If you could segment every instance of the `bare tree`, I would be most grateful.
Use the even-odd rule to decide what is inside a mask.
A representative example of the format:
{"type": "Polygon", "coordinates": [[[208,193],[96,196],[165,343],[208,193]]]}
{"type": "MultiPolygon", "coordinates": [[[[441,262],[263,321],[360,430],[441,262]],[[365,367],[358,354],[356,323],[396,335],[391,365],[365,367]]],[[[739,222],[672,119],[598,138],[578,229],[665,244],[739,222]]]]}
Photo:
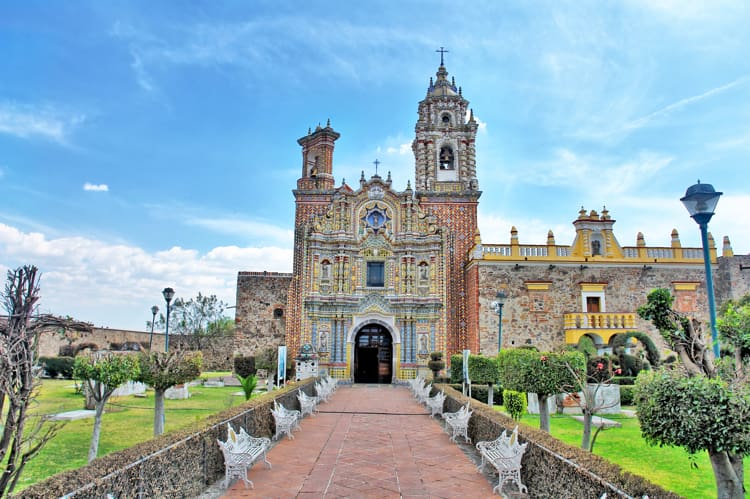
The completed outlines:
{"type": "Polygon", "coordinates": [[[4,471],[0,479],[0,497],[12,492],[25,466],[59,430],[60,424],[48,424],[44,417],[36,417],[30,411],[30,406],[38,393],[40,368],[36,367],[38,338],[41,331],[51,329],[72,329],[86,331],[91,329],[91,325],[49,315],[35,316],[39,293],[39,272],[35,266],[24,266],[8,272],[7,281],[3,297],[4,306],[8,315],[0,320],[0,404],[0,416],[2,420],[2,432],[0,443],[0,461],[4,466],[4,471]]]}
{"type": "Polygon", "coordinates": [[[619,405],[619,400],[609,401],[600,394],[604,386],[610,385],[614,377],[606,373],[604,364],[600,363],[596,367],[600,372],[600,376],[591,376],[566,364],[574,383],[563,385],[563,390],[575,403],[580,409],[584,419],[584,425],[581,444],[582,449],[592,452],[598,434],[605,426],[601,421],[592,437],[593,418],[599,412],[619,405]]]}

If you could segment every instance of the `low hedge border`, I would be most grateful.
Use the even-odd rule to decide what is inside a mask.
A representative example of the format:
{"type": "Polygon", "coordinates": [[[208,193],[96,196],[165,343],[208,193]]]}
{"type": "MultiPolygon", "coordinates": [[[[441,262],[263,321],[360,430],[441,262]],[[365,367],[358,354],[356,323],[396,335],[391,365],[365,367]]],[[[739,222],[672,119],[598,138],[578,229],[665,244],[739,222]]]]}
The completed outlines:
{"type": "Polygon", "coordinates": [[[314,396],[314,383],[317,379],[311,378],[268,393],[210,417],[204,421],[102,457],[83,467],[58,474],[25,489],[12,497],[33,499],[56,497],[74,498],[93,497],[105,497],[109,494],[115,497],[191,497],[199,495],[209,486],[225,475],[223,457],[215,439],[226,439],[226,424],[231,422],[234,427],[243,426],[251,435],[271,437],[274,432],[274,424],[270,410],[275,399],[287,407],[299,409],[297,394],[300,390],[314,396]]]}
{"type": "MultiPolygon", "coordinates": [[[[643,496],[674,499],[680,496],[627,471],[599,456],[561,442],[544,431],[519,423],[475,400],[470,403],[474,412],[469,422],[468,433],[473,442],[496,439],[505,428],[510,431],[518,424],[520,437],[529,444],[523,459],[522,480],[527,487],[529,497],[578,498],[583,497],[600,497],[606,492],[608,497],[639,498],[643,496]]],[[[443,385],[446,395],[445,412],[455,412],[470,399],[448,385],[443,385]]]]}

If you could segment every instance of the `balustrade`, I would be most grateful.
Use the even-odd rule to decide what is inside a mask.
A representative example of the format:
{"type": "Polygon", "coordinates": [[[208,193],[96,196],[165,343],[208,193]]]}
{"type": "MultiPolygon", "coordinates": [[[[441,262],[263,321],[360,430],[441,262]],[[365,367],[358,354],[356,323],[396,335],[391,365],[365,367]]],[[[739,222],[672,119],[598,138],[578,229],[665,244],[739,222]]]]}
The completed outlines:
{"type": "Polygon", "coordinates": [[[569,313],[564,315],[564,325],[565,329],[626,329],[630,330],[635,328],[635,313],[569,313]]]}

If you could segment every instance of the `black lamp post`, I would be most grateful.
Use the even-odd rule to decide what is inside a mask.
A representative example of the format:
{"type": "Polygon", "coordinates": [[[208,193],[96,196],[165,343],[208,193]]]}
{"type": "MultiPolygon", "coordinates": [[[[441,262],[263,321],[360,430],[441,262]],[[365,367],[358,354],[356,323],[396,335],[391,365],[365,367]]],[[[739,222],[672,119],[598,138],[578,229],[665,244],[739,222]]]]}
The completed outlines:
{"type": "Polygon", "coordinates": [[[502,309],[507,296],[503,291],[498,291],[496,295],[496,301],[492,305],[494,309],[498,315],[498,353],[500,353],[502,346],[502,309]]]}
{"type": "Polygon", "coordinates": [[[158,306],[155,305],[151,307],[152,317],[150,336],[149,343],[149,352],[151,351],[152,347],[153,334],[155,322],[155,317],[159,310],[158,306]]]}
{"type": "Polygon", "coordinates": [[[698,224],[700,228],[707,287],[711,333],[714,355],[717,360],[720,356],[720,351],[716,325],[716,316],[711,264],[708,241],[708,223],[714,215],[714,211],[722,192],[716,192],[711,184],[701,184],[699,180],[698,183],[689,187],[686,192],[685,196],[680,199],[687,209],[690,215],[698,224]]]}
{"type": "Polygon", "coordinates": [[[167,305],[166,312],[166,318],[165,341],[165,352],[168,352],[169,346],[169,325],[170,307],[170,303],[173,298],[175,293],[172,288],[166,287],[162,292],[162,293],[167,305]]]}

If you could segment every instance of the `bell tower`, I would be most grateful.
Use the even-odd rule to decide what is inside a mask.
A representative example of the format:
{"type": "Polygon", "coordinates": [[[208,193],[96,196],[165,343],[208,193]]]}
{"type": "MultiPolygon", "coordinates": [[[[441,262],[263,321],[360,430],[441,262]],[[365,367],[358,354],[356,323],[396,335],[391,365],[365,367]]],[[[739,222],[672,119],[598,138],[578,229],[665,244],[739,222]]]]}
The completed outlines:
{"type": "Polygon", "coordinates": [[[331,127],[329,119],[325,128],[318,125],[314,131],[308,129],[308,134],[297,140],[302,149],[302,169],[301,176],[297,181],[297,188],[293,191],[296,206],[295,217],[293,276],[287,300],[286,343],[290,350],[295,353],[299,350],[302,324],[301,314],[303,297],[304,276],[302,270],[304,266],[304,240],[308,232],[311,219],[316,215],[324,213],[333,198],[335,190],[333,171],[333,155],[335,142],[341,135],[331,127]]]}
{"type": "Polygon", "coordinates": [[[334,143],[341,135],[334,131],[328,119],[326,127],[317,126],[313,133],[310,129],[307,135],[297,140],[302,149],[303,164],[301,176],[297,183],[298,190],[326,190],[334,188],[334,179],[332,175],[334,143]]]}
{"type": "Polygon", "coordinates": [[[478,231],[477,218],[477,208],[480,195],[476,173],[476,162],[475,141],[478,125],[462,94],[462,89],[456,86],[454,78],[448,79],[448,72],[444,64],[444,55],[447,51],[440,47],[441,58],[435,81],[431,77],[426,96],[418,105],[418,116],[412,148],[415,158],[415,173],[416,195],[422,208],[437,218],[438,225],[444,227],[447,246],[446,285],[446,333],[448,356],[468,348],[475,352],[479,349],[476,322],[467,306],[467,291],[476,287],[468,285],[464,269],[468,259],[468,252],[478,231]]]}
{"type": "Polygon", "coordinates": [[[452,191],[477,191],[475,139],[478,127],[472,111],[467,110],[469,102],[462,97],[462,89],[456,86],[454,79],[448,80],[448,73],[444,65],[443,56],[444,51],[441,47],[441,63],[436,74],[436,80],[430,79],[426,97],[418,105],[418,120],[415,127],[416,136],[411,146],[415,156],[415,178],[417,190],[441,192],[452,191]]]}

